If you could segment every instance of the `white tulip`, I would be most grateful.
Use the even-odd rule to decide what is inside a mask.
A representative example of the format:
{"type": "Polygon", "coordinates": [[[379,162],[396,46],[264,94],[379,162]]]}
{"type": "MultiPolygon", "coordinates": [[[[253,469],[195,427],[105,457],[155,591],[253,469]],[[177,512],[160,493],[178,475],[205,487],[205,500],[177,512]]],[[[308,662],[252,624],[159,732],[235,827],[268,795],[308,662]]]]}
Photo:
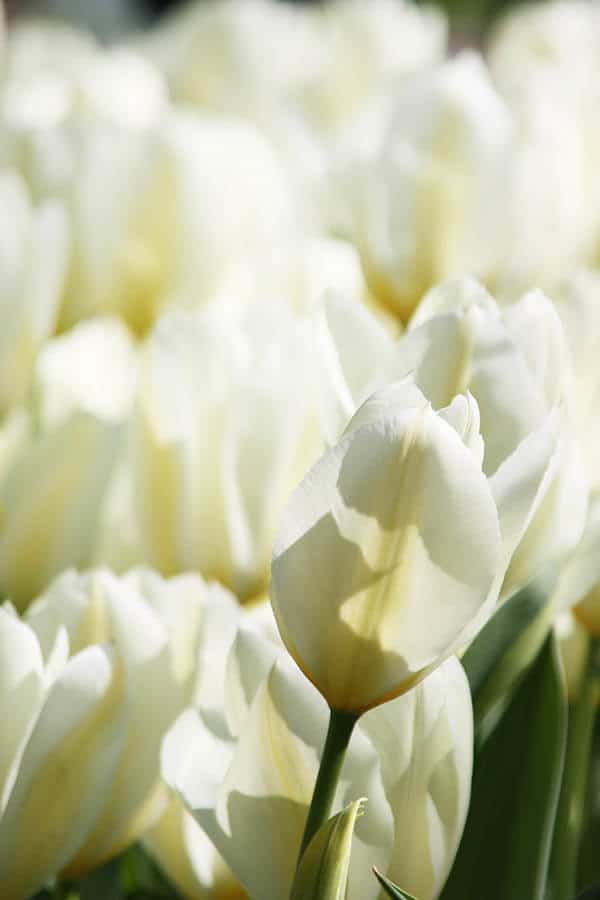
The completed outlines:
{"type": "Polygon", "coordinates": [[[509,13],[494,30],[489,51],[490,65],[495,78],[508,93],[522,94],[523,86],[536,77],[540,70],[560,72],[574,93],[589,85],[590,78],[596,77],[599,70],[598,50],[600,46],[600,19],[596,5],[585,0],[553,0],[544,4],[525,3],[509,13]]]}
{"type": "Polygon", "coordinates": [[[88,47],[72,54],[70,63],[55,58],[47,45],[53,29],[16,32],[12,63],[4,87],[0,82],[0,113],[5,121],[0,158],[21,169],[37,197],[58,196],[66,207],[75,239],[61,322],[66,327],[85,316],[113,313],[122,315],[137,333],[149,328],[160,309],[173,302],[195,305],[230,286],[236,290],[261,262],[264,268],[274,245],[290,241],[295,235],[295,207],[286,171],[270,144],[251,123],[170,108],[160,73],[132,50],[88,47]]]}
{"type": "Polygon", "coordinates": [[[273,547],[271,599],[282,638],[296,662],[334,709],[359,714],[410,689],[457,648],[474,622],[486,608],[501,565],[500,526],[491,490],[481,469],[476,404],[464,398],[438,415],[415,386],[400,382],[375,393],[356,413],[338,444],[318,461],[291,497],[273,547]]]}
{"type": "Polygon", "coordinates": [[[222,684],[227,649],[232,642],[240,614],[236,601],[220,588],[208,586],[197,576],[182,576],[166,581],[148,570],[136,570],[119,579],[102,569],[81,576],[71,571],[57,578],[20,621],[9,607],[0,608],[0,705],[9,724],[0,743],[0,873],[7,900],[22,900],[52,876],[76,877],[103,863],[168,815],[170,802],[159,776],[159,753],[162,737],[179,712],[191,702],[199,702],[213,690],[215,702],[220,703],[215,683],[222,684]]]}
{"type": "Polygon", "coordinates": [[[179,710],[193,698],[198,651],[205,601],[205,589],[201,580],[192,576],[165,582],[152,574],[135,573],[119,580],[105,570],[85,575],[69,572],[56,579],[46,593],[28,611],[26,619],[38,636],[43,651],[52,646],[61,628],[66,628],[72,653],[77,653],[89,646],[105,642],[112,643],[120,663],[124,685],[121,715],[123,719],[121,741],[114,758],[110,784],[106,785],[103,805],[84,834],[77,849],[62,867],[71,875],[87,871],[114,855],[142,833],[160,814],[165,802],[158,776],[159,749],[162,736],[179,710]]]}
{"type": "Polygon", "coordinates": [[[1,758],[2,799],[0,805],[0,873],[5,900],[24,900],[56,874],[81,845],[103,806],[122,737],[122,718],[123,680],[114,653],[100,646],[89,647],[68,660],[68,639],[63,627],[58,630],[44,660],[35,632],[5,607],[0,610],[0,704],[11,726],[3,731],[1,758]]]}
{"type": "MultiPolygon", "coordinates": [[[[225,710],[227,721],[235,724],[233,732],[192,708],[179,718],[163,743],[163,775],[214,842],[251,897],[288,898],[325,732],[328,709],[312,686],[270,645],[241,631],[230,655],[225,710]]],[[[352,853],[348,898],[376,898],[379,890],[369,868],[375,863],[425,900],[437,897],[452,863],[464,823],[469,796],[472,755],[472,715],[468,685],[459,663],[453,658],[409,694],[367,714],[353,735],[335,800],[338,811],[356,796],[367,796],[366,814],[358,820],[352,853]],[[406,819],[419,822],[417,845],[406,845],[406,819]]]]}
{"type": "Polygon", "coordinates": [[[73,212],[81,242],[71,294],[69,318],[107,310],[123,314],[138,332],[147,329],[160,309],[169,303],[199,304],[232,284],[236,288],[273,247],[292,233],[293,213],[286,176],[267,142],[248,124],[179,111],[170,114],[150,132],[138,137],[109,130],[82,132],[81,167],[74,185],[73,212]],[[107,203],[106,193],[120,201],[107,203]]]}
{"type": "MultiPolygon", "coordinates": [[[[253,684],[259,681],[270,665],[279,642],[269,603],[243,610],[233,604],[226,591],[213,584],[205,613],[199,653],[194,702],[210,716],[221,716],[226,694],[232,717],[246,715],[248,700],[245,690],[248,664],[252,667],[253,684]],[[231,662],[226,669],[226,663],[234,638],[241,647],[231,658],[244,663],[244,668],[231,662]],[[267,643],[260,642],[258,653],[252,639],[254,635],[261,635],[267,643]],[[236,639],[237,626],[244,628],[236,639]]],[[[246,896],[237,880],[202,828],[187,810],[175,792],[171,791],[167,807],[156,824],[144,836],[144,845],[183,894],[192,899],[232,900],[246,896]]]]}
{"type": "MultiPolygon", "coordinates": [[[[72,220],[78,217],[78,205],[85,205],[86,199],[78,197],[80,182],[85,182],[86,171],[94,163],[96,177],[101,173],[106,184],[107,168],[112,171],[112,187],[121,189],[125,201],[129,184],[122,172],[145,132],[160,121],[168,109],[166,89],[159,72],[137,54],[124,48],[104,50],[85,32],[55,24],[32,22],[11,28],[7,43],[6,64],[0,86],[0,120],[3,126],[0,138],[0,158],[19,169],[25,176],[35,196],[46,198],[59,196],[69,208],[72,220]]],[[[105,191],[104,217],[119,218],[114,205],[105,191]]],[[[135,163],[128,162],[130,178],[136,175],[135,163]]]]}
{"type": "Polygon", "coordinates": [[[505,566],[510,564],[503,591],[507,594],[539,573],[548,564],[562,561],[577,545],[585,523],[588,483],[581,466],[580,451],[571,422],[573,379],[570,356],[560,321],[550,301],[539,292],[532,292],[502,313],[488,293],[475,282],[464,280],[440,285],[426,297],[413,318],[412,327],[399,342],[394,367],[398,375],[411,373],[416,383],[436,409],[449,404],[455,395],[468,390],[478,403],[484,447],[483,468],[488,476],[498,509],[503,538],[505,566]]]}
{"type": "Polygon", "coordinates": [[[433,8],[419,8],[411,2],[392,0],[374,0],[367,4],[358,0],[332,0],[325,4],[323,12],[324,41],[322,69],[305,90],[304,112],[311,118],[318,130],[330,133],[353,126],[354,121],[374,97],[390,88],[394,90],[403,78],[425,70],[442,59],[446,48],[447,24],[442,12],[433,8]]]}
{"type": "Polygon", "coordinates": [[[135,355],[131,340],[121,323],[109,319],[86,323],[69,334],[49,342],[38,358],[33,388],[35,405],[19,429],[11,450],[4,455],[5,464],[0,472],[0,583],[2,591],[21,606],[26,605],[58,572],[71,565],[84,566],[91,561],[97,536],[97,527],[105,493],[124,435],[124,427],[133,399],[135,380],[135,355]]]}
{"type": "Polygon", "coordinates": [[[57,320],[66,271],[68,248],[68,231],[65,211],[58,202],[48,201],[36,207],[32,205],[25,183],[15,172],[0,172],[0,206],[4,213],[0,225],[0,317],[2,324],[0,331],[0,419],[24,399],[33,377],[35,358],[43,343],[52,334],[57,320]]]}
{"type": "Polygon", "coordinates": [[[214,0],[210,3],[188,7],[164,25],[160,25],[145,43],[147,52],[166,72],[176,98],[214,111],[231,113],[251,118],[261,116],[265,109],[287,97],[288,101],[321,71],[324,50],[320,16],[313,11],[267,0],[214,0]]]}
{"type": "Polygon", "coordinates": [[[310,333],[307,326],[294,320],[287,310],[275,308],[238,312],[219,305],[194,313],[175,312],[164,315],[147,344],[142,369],[132,463],[136,487],[137,509],[147,559],[165,575],[193,569],[230,587],[243,601],[264,591],[268,582],[272,539],[283,504],[313,458],[318,431],[311,405],[310,333]]]}
{"type": "Polygon", "coordinates": [[[542,4],[525,4],[510,12],[493,31],[488,54],[492,77],[516,115],[517,135],[512,161],[513,183],[508,196],[511,238],[497,285],[511,296],[533,284],[553,293],[574,268],[589,261],[598,239],[600,199],[595,172],[595,163],[600,145],[596,93],[589,86],[596,84],[599,76],[600,18],[595,3],[555,1],[542,4]],[[544,236],[549,233],[554,235],[551,248],[544,236]]]}
{"type": "Polygon", "coordinates": [[[375,297],[406,320],[424,293],[438,280],[468,271],[483,277],[491,275],[503,250],[504,226],[498,202],[505,193],[512,133],[510,114],[492,86],[481,60],[473,53],[465,53],[400,88],[395,99],[394,121],[381,151],[362,172],[357,172],[349,199],[352,206],[351,233],[359,249],[368,280],[375,297]]]}

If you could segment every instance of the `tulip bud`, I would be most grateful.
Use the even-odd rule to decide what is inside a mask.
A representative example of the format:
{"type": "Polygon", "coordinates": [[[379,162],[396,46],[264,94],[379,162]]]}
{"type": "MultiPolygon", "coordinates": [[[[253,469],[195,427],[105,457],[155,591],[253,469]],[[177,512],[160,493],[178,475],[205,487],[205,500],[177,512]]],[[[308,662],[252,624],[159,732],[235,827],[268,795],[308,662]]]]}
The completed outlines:
{"type": "Polygon", "coordinates": [[[500,565],[500,538],[497,514],[491,492],[477,458],[443,416],[436,414],[412,386],[398,383],[375,394],[354,416],[339,443],[315,465],[290,499],[274,548],[272,572],[272,603],[282,638],[294,659],[334,709],[359,714],[406,691],[425,676],[458,646],[466,630],[485,607],[500,565]]]}

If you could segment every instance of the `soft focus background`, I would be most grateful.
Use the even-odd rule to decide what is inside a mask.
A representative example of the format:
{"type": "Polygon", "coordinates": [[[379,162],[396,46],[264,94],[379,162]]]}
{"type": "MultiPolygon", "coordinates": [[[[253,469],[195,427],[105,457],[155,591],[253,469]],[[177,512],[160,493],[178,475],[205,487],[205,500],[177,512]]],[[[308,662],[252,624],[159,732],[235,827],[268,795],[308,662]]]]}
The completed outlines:
{"type": "MultiPolygon", "coordinates": [[[[186,4],[180,0],[7,0],[8,15],[21,14],[34,14],[54,15],[74,23],[83,23],[94,29],[102,37],[111,38],[126,28],[140,27],[175,8],[186,4]]],[[[493,18],[510,6],[515,4],[515,0],[440,0],[436,4],[449,12],[458,28],[473,31],[476,35],[482,32],[493,18]]],[[[299,3],[314,3],[320,0],[290,0],[299,3]]]]}

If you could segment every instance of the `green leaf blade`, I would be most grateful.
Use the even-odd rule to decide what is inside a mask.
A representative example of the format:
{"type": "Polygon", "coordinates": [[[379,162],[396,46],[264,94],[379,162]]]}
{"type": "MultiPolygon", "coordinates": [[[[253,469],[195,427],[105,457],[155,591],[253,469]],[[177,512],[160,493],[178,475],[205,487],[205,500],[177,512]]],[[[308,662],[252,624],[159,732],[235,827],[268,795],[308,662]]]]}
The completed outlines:
{"type": "Polygon", "coordinates": [[[409,894],[401,889],[383,875],[374,867],[373,872],[386,894],[396,900],[417,900],[414,896],[409,894]]]}
{"type": "Polygon", "coordinates": [[[520,683],[504,716],[492,734],[476,754],[470,811],[455,863],[442,896],[442,900],[536,900],[543,900],[546,888],[550,851],[564,762],[567,720],[567,703],[563,676],[554,635],[550,635],[537,659],[520,683]]]}

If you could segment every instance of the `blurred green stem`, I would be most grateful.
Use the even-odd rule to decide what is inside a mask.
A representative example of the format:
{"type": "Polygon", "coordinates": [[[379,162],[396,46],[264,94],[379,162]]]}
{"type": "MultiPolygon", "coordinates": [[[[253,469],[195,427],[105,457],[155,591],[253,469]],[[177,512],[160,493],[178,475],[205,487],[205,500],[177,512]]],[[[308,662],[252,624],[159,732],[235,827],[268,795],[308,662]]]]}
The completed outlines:
{"type": "Polygon", "coordinates": [[[588,766],[592,742],[596,706],[600,691],[600,640],[594,639],[589,642],[586,664],[577,696],[569,708],[568,733],[564,773],[556,819],[551,861],[550,877],[552,900],[570,900],[575,895],[578,857],[585,802],[588,766]]]}
{"type": "Polygon", "coordinates": [[[328,731],[312,798],[307,818],[298,859],[298,863],[312,838],[322,825],[329,817],[332,808],[334,797],[345,755],[354,727],[358,718],[355,714],[331,709],[328,731]]]}

